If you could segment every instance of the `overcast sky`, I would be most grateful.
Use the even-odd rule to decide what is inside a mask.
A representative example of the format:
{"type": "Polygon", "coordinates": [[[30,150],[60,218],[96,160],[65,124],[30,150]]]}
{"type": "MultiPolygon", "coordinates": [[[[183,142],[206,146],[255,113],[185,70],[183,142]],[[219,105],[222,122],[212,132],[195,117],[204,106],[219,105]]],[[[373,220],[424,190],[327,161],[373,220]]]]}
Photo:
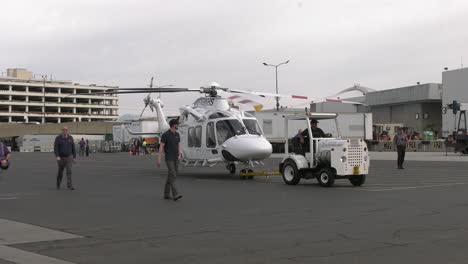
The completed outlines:
{"type": "MultiPolygon", "coordinates": [[[[362,0],[350,1],[238,0],[227,1],[187,0],[155,1],[73,0],[17,0],[1,2],[0,31],[0,70],[4,71],[10,67],[23,67],[40,74],[52,74],[54,78],[122,87],[145,87],[153,75],[158,85],[173,84],[179,87],[197,88],[213,81],[230,88],[274,92],[274,69],[261,65],[264,61],[275,64],[289,59],[290,63],[279,69],[279,93],[315,96],[327,96],[349,87],[356,83],[379,90],[428,82],[440,82],[442,67],[459,68],[462,55],[468,66],[468,1],[460,0],[437,1],[433,0],[389,1],[362,0]]],[[[178,94],[162,96],[168,109],[173,111],[183,104],[190,104],[197,95],[178,94]]],[[[121,113],[138,112],[143,95],[126,95],[120,97],[121,113]]],[[[264,103],[274,103],[258,99],[264,103]]],[[[301,103],[287,102],[292,105],[301,103]]]]}

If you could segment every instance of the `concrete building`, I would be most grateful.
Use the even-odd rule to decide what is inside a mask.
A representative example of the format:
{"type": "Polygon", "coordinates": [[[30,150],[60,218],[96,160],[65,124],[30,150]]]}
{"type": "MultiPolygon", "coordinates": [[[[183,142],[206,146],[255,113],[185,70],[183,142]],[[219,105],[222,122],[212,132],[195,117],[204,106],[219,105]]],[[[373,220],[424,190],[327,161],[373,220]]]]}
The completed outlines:
{"type": "MultiPolygon", "coordinates": [[[[436,132],[439,137],[441,136],[442,126],[442,94],[443,88],[442,84],[432,83],[423,84],[377,91],[372,89],[364,90],[360,90],[363,94],[363,96],[346,99],[347,100],[361,103],[364,105],[358,105],[330,102],[326,102],[315,104],[311,104],[311,110],[318,112],[359,113],[365,112],[372,113],[373,124],[401,124],[408,129],[410,133],[415,132],[423,133],[423,131],[430,130],[436,132]]],[[[344,91],[351,91],[349,88],[344,91]]]]}
{"type": "Polygon", "coordinates": [[[94,121],[112,121],[118,119],[118,97],[115,95],[90,95],[90,93],[101,92],[107,89],[116,87],[89,85],[83,85],[69,81],[46,80],[34,78],[33,73],[24,69],[8,69],[6,77],[0,77],[0,123],[19,123],[24,122],[55,123],[85,121],[89,122],[94,121]]]}
{"type": "Polygon", "coordinates": [[[421,133],[428,130],[433,131],[439,136],[441,136],[442,124],[442,103],[441,99],[442,89],[442,85],[435,83],[430,83],[391,89],[367,93],[365,101],[373,115],[373,120],[374,124],[385,124],[400,123],[409,128],[410,132],[414,131],[421,133]]]}

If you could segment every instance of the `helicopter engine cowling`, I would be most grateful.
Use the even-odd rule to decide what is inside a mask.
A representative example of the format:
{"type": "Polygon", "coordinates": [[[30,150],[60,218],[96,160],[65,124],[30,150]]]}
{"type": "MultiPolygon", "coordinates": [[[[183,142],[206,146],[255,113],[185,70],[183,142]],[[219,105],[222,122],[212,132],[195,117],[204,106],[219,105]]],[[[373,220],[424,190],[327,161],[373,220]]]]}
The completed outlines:
{"type": "Polygon", "coordinates": [[[272,153],[272,145],[267,141],[265,137],[261,136],[253,135],[238,135],[230,138],[224,142],[221,146],[221,153],[224,159],[231,162],[236,161],[249,161],[262,160],[268,158],[272,153]]]}

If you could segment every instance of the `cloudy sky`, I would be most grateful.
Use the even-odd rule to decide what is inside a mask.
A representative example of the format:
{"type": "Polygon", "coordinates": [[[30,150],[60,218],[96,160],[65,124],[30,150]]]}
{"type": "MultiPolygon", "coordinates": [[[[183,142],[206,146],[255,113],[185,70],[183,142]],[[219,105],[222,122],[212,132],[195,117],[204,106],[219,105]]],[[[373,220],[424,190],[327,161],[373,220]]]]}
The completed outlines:
{"type": "MultiPolygon", "coordinates": [[[[402,0],[319,1],[297,0],[199,0],[173,0],[169,1],[145,0],[124,1],[106,0],[17,0],[1,2],[0,70],[4,71],[10,67],[25,67],[36,73],[52,75],[56,78],[83,83],[92,83],[125,87],[145,87],[153,75],[158,85],[173,84],[179,87],[197,88],[214,81],[230,88],[274,92],[274,69],[263,66],[261,62],[278,63],[289,59],[290,63],[281,67],[279,73],[280,93],[325,96],[335,93],[356,83],[379,90],[425,82],[440,82],[442,67],[459,68],[462,55],[468,66],[468,1],[460,0],[402,0]]],[[[138,112],[143,95],[126,95],[120,97],[121,113],[138,112]]],[[[197,95],[163,95],[168,110],[173,111],[183,104],[190,104],[197,95]]],[[[266,104],[274,102],[258,100],[266,104]]],[[[292,105],[301,103],[287,102],[292,105]]]]}

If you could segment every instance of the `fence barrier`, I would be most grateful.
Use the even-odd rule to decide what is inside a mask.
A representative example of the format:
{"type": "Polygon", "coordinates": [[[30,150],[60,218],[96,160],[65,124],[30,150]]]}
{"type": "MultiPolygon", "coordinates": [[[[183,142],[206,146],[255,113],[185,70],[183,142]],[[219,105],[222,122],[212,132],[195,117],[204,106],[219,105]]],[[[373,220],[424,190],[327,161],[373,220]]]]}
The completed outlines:
{"type": "MultiPolygon", "coordinates": [[[[407,151],[410,152],[449,152],[453,151],[453,147],[449,144],[446,144],[446,141],[442,140],[415,140],[407,142],[407,151]]],[[[376,151],[380,152],[389,151],[396,151],[396,147],[394,146],[393,142],[387,141],[367,141],[368,146],[370,151],[376,151]]]]}

